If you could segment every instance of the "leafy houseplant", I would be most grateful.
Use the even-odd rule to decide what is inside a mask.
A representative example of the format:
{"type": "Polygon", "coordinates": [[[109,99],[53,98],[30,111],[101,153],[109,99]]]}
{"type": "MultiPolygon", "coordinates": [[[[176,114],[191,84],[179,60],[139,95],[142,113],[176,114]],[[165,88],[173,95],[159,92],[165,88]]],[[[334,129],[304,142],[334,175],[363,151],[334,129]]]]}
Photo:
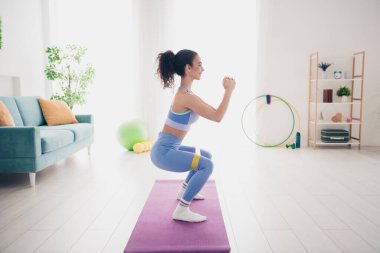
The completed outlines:
{"type": "Polygon", "coordinates": [[[322,78],[326,78],[326,71],[328,67],[332,65],[331,63],[326,63],[322,62],[320,63],[319,63],[318,67],[322,69],[323,70],[322,74],[322,78]]]}
{"type": "Polygon", "coordinates": [[[93,66],[89,64],[83,66],[81,61],[87,50],[86,48],[75,45],[68,45],[63,49],[56,46],[48,47],[45,52],[47,53],[48,59],[48,64],[44,71],[48,80],[57,80],[61,91],[53,93],[50,99],[66,101],[71,110],[75,104],[82,105],[86,103],[85,96],[88,87],[93,81],[95,70],[93,66]]]}
{"type": "Polygon", "coordinates": [[[341,97],[342,101],[343,102],[347,102],[348,99],[346,98],[351,95],[351,91],[348,87],[344,86],[343,86],[339,88],[336,93],[337,95],[337,96],[341,97]]]}

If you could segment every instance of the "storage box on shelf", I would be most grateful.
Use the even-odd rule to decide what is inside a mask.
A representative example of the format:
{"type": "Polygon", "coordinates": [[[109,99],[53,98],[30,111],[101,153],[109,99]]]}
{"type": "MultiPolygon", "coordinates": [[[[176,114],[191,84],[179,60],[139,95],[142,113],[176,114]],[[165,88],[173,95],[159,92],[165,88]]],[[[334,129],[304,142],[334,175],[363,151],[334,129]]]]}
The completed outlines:
{"type": "Polygon", "coordinates": [[[347,57],[321,57],[318,52],[310,54],[309,79],[308,119],[308,145],[313,147],[325,145],[356,146],[360,149],[362,132],[362,114],[364,75],[365,51],[361,51],[347,57]],[[351,96],[346,100],[341,99],[336,96],[336,92],[342,86],[347,86],[351,91],[351,96]],[[330,133],[338,130],[347,134],[344,138],[328,138],[324,133],[330,133]],[[319,71],[318,65],[323,62],[332,62],[329,71],[319,71]]]}

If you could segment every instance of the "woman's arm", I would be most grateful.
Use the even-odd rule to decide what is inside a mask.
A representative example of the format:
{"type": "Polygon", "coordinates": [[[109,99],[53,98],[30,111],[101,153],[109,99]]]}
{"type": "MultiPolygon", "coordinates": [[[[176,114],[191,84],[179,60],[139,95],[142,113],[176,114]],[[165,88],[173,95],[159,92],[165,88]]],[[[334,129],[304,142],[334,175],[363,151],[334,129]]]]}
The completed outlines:
{"type": "Polygon", "coordinates": [[[216,122],[220,122],[223,118],[227,110],[232,93],[235,86],[235,81],[231,78],[224,78],[223,83],[224,89],[225,87],[225,92],[222,100],[220,104],[217,109],[213,108],[212,106],[208,104],[198,97],[191,95],[187,95],[185,101],[186,107],[190,109],[198,114],[203,117],[216,122]]]}
{"type": "Polygon", "coordinates": [[[208,104],[202,100],[199,96],[195,95],[193,96],[195,96],[210,108],[213,110],[216,110],[212,105],[208,104]]]}

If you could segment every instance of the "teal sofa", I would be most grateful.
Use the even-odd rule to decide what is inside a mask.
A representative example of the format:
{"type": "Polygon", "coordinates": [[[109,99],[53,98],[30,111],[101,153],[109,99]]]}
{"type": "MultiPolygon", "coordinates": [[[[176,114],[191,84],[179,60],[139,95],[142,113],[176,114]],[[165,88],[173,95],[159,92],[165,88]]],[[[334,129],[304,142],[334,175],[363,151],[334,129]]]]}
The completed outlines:
{"type": "Polygon", "coordinates": [[[94,138],[93,115],[75,115],[79,123],[54,126],[47,126],[38,101],[38,97],[32,96],[8,97],[0,96],[0,100],[6,105],[15,123],[16,127],[0,127],[0,173],[29,173],[30,184],[34,187],[37,172],[44,169],[60,160],[65,158],[82,149],[87,147],[90,155],[90,148],[94,138]]]}

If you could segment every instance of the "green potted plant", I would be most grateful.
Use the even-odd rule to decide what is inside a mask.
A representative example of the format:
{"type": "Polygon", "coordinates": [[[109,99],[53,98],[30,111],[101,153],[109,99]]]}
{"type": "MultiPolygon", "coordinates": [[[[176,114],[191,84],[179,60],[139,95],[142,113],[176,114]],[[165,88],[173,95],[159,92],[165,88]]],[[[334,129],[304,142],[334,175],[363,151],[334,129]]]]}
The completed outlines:
{"type": "Polygon", "coordinates": [[[82,64],[82,59],[87,50],[85,47],[74,45],[68,45],[63,49],[56,46],[48,47],[45,52],[47,53],[48,59],[48,64],[44,71],[48,80],[57,81],[61,90],[52,93],[51,99],[65,101],[72,110],[75,104],[82,105],[86,103],[85,97],[88,87],[93,81],[95,70],[93,66],[89,64],[82,64]]]}
{"type": "Polygon", "coordinates": [[[327,75],[326,72],[327,68],[331,66],[333,64],[329,63],[321,62],[321,64],[320,62],[318,66],[321,70],[322,68],[322,79],[326,79],[327,75]]]}
{"type": "Polygon", "coordinates": [[[341,102],[346,102],[348,101],[348,97],[351,95],[351,91],[348,87],[344,86],[340,87],[337,91],[337,96],[341,97],[341,102]]]}

